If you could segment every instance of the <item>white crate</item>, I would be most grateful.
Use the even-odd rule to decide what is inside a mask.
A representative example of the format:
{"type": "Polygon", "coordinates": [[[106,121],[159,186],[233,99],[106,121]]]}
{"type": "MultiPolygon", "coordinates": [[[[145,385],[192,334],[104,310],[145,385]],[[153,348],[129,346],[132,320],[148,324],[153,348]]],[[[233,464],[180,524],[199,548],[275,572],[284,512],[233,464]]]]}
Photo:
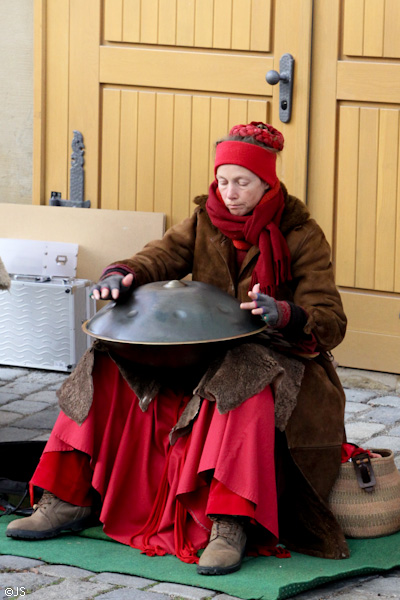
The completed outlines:
{"type": "Polygon", "coordinates": [[[89,298],[90,280],[54,278],[45,280],[43,278],[12,276],[10,291],[0,291],[0,364],[61,371],[71,371],[91,342],[81,328],[83,322],[95,314],[95,302],[89,298]]]}

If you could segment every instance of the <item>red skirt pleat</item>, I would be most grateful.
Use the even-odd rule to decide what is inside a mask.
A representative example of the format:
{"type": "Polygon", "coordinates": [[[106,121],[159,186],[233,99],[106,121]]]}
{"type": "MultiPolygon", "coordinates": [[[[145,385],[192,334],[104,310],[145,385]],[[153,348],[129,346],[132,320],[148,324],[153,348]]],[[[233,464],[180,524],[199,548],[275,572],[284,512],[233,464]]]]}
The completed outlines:
{"type": "Polygon", "coordinates": [[[91,486],[99,493],[102,500],[100,517],[105,533],[113,539],[141,550],[149,555],[170,553],[187,562],[197,562],[196,552],[207,545],[211,526],[208,514],[230,514],[249,516],[276,541],[278,534],[274,455],[274,404],[270,387],[249,399],[238,408],[224,415],[217,413],[215,402],[203,401],[191,433],[179,439],[173,447],[169,443],[169,434],[191,397],[164,389],[143,413],[139,407],[137,397],[124,380],[114,362],[105,355],[97,354],[93,376],[94,396],[90,413],[81,427],[62,413],[58,418],[31,483],[48,490],[67,502],[83,506],[90,505],[91,486]]]}

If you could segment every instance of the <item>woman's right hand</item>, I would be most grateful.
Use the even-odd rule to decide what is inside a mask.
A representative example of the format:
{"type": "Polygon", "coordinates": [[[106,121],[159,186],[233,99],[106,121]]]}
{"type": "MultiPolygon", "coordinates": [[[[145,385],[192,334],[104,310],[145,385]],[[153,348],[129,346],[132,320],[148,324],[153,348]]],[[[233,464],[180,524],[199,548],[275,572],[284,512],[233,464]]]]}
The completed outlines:
{"type": "Polygon", "coordinates": [[[119,274],[113,274],[106,277],[93,286],[91,292],[92,297],[97,300],[107,300],[114,299],[112,300],[124,299],[128,293],[132,290],[132,286],[134,277],[131,273],[124,276],[119,274]]]}

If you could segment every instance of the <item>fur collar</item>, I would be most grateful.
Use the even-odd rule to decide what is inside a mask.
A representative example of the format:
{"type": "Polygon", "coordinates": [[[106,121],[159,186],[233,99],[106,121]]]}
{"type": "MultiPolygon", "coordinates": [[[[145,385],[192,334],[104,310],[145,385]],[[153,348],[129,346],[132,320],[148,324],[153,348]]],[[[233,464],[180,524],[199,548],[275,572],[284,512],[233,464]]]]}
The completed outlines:
{"type": "MultiPolygon", "coordinates": [[[[280,228],[283,234],[286,235],[293,229],[304,224],[310,218],[310,214],[305,204],[300,200],[293,196],[289,195],[284,184],[281,181],[281,186],[283,191],[285,202],[285,209],[283,213],[280,228]]],[[[199,206],[199,209],[206,211],[205,206],[208,196],[206,195],[201,195],[194,198],[194,203],[199,206]]]]}

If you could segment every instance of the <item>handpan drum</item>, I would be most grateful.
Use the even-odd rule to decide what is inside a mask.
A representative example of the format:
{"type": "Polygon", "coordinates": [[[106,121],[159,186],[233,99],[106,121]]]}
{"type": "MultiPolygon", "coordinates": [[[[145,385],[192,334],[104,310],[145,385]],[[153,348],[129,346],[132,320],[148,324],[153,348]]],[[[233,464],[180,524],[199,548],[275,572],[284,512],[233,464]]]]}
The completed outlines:
{"type": "Polygon", "coordinates": [[[259,317],[252,315],[250,311],[240,309],[238,300],[214,286],[200,282],[171,280],[151,283],[136,288],[126,301],[116,303],[112,301],[82,325],[83,329],[88,335],[100,340],[114,353],[139,363],[156,366],[175,367],[190,365],[209,359],[211,355],[238,342],[238,340],[254,335],[264,330],[265,326],[259,317]]]}

